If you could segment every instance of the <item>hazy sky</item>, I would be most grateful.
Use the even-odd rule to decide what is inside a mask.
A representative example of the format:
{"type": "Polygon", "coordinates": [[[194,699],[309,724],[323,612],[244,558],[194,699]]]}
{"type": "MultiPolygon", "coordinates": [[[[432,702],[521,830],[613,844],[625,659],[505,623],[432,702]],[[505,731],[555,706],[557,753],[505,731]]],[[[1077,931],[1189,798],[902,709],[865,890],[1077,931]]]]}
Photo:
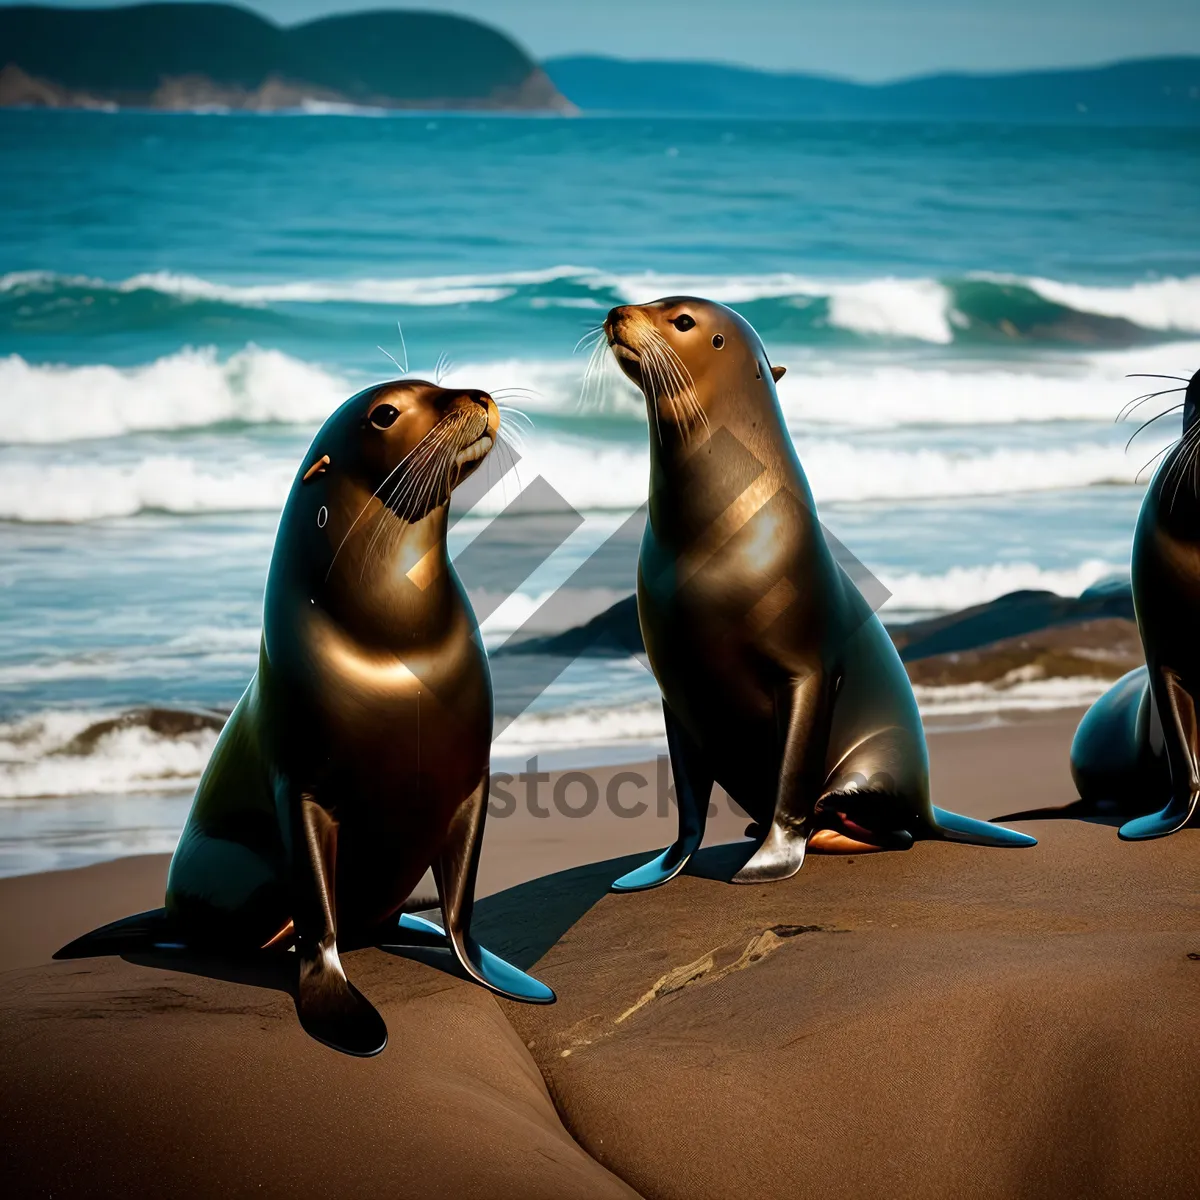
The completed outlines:
{"type": "MultiPolygon", "coordinates": [[[[539,58],[586,51],[635,58],[685,58],[729,61],[774,68],[822,71],[862,79],[882,79],[941,69],[986,70],[1097,63],[1125,57],[1200,53],[1200,0],[913,0],[687,0],[432,0],[390,5],[357,0],[252,0],[247,5],[285,24],[330,12],[386,7],[410,7],[470,14],[507,30],[539,58]]],[[[95,0],[64,0],[68,3],[95,5],[95,0]]]]}

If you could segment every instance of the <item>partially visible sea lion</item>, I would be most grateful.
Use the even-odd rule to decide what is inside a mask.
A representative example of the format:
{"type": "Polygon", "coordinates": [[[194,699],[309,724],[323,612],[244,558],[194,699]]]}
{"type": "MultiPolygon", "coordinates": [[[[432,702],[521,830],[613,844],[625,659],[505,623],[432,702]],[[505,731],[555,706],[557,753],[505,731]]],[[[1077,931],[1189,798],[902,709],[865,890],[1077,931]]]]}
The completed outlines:
{"type": "Polygon", "coordinates": [[[912,688],[889,636],[831,552],[778,404],[774,385],[784,368],[770,366],[759,337],[745,320],[725,306],[690,297],[671,297],[650,304],[613,308],[603,326],[613,354],[647,399],[651,437],[650,512],[640,552],[637,593],[639,620],[647,653],[661,690],[679,810],[679,835],[673,846],[612,885],[622,892],[660,885],[678,873],[701,842],[714,780],[754,819],[761,842],[734,882],[783,880],[801,868],[807,847],[843,852],[908,846],[917,835],[995,846],[1033,846],[1032,837],[935,808],[930,803],[926,743],[912,688]]]}
{"type": "Polygon", "coordinates": [[[383,1019],[346,979],[338,948],[375,943],[447,943],[466,973],[503,996],[537,1003],[554,1000],[550,989],[482,949],[470,935],[473,892],[486,812],[493,710],[488,664],[472,609],[445,549],[450,491],[478,467],[498,437],[499,413],[490,395],[406,379],[371,387],[348,400],[323,425],[300,467],[281,518],[266,589],[259,669],[217,741],[171,863],[164,909],[118,922],[65,947],[60,958],[105,953],[137,942],[242,951],[294,943],[299,959],[297,1006],[303,1026],[317,1039],[354,1054],[376,1054],[387,1041],[383,1019]],[[438,888],[444,927],[395,914],[431,865],[438,888]]]}
{"type": "Polygon", "coordinates": [[[1130,569],[1135,611],[1147,665],[1127,674],[1094,703],[1080,723],[1071,748],[1071,770],[1082,801],[1102,811],[1107,806],[1119,812],[1144,814],[1126,822],[1118,832],[1123,839],[1138,840],[1163,836],[1184,827],[1195,816],[1200,795],[1200,640],[1197,636],[1200,601],[1200,377],[1200,372],[1161,393],[1184,391],[1182,435],[1165,456],[1145,493],[1134,535],[1130,569]]]}

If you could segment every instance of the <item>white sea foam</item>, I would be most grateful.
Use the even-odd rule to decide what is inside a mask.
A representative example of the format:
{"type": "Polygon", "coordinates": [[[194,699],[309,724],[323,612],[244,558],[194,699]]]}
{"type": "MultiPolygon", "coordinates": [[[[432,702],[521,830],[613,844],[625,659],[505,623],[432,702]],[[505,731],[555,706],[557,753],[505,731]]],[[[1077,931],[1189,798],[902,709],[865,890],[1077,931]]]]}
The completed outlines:
{"type": "Polygon", "coordinates": [[[493,745],[498,754],[592,746],[604,746],[665,741],[662,706],[659,701],[633,703],[620,706],[572,709],[562,712],[525,713],[504,729],[493,745]]]}
{"type": "Polygon", "coordinates": [[[0,726],[0,801],[94,793],[123,793],[193,786],[204,769],[218,734],[207,728],[171,736],[161,736],[140,724],[118,727],[98,737],[87,753],[72,752],[71,741],[100,721],[117,714],[103,711],[49,711],[0,726]]]}
{"type": "MultiPolygon", "coordinates": [[[[820,424],[867,429],[912,426],[989,426],[1024,423],[1113,421],[1124,404],[1143,393],[1157,390],[1156,381],[1126,378],[1130,373],[1148,371],[1188,376],[1200,361],[1200,343],[1187,342],[1148,353],[1145,349],[1087,354],[1003,367],[977,364],[853,366],[825,359],[810,363],[801,356],[777,387],[788,426],[797,432],[820,424]]],[[[1176,395],[1152,399],[1140,409],[1143,420],[1180,398],[1176,395]]],[[[788,365],[788,348],[782,348],[773,358],[788,365]]]]}
{"type": "MultiPolygon", "coordinates": [[[[135,794],[168,790],[187,793],[195,787],[212,752],[218,733],[208,728],[162,736],[139,724],[120,726],[100,735],[82,752],[72,742],[92,726],[119,714],[105,710],[43,712],[0,725],[0,804],[15,804],[54,797],[135,794]]],[[[493,745],[496,759],[567,750],[627,748],[631,757],[663,751],[665,744],[662,710],[657,700],[524,714],[504,730],[493,745]]],[[[1088,705],[1110,686],[1110,681],[1089,678],[1047,679],[915,688],[920,709],[927,718],[1019,710],[1048,710],[1088,705]]]]}
{"type": "Polygon", "coordinates": [[[66,439],[106,438],[139,431],[196,428],[225,422],[314,424],[321,421],[351,393],[350,385],[323,369],[274,350],[249,347],[221,362],[214,349],[186,350],[140,367],[32,365],[15,354],[0,359],[0,429],[5,442],[59,443],[66,439]]]}
{"type": "Polygon", "coordinates": [[[906,573],[893,575],[885,571],[879,573],[881,581],[893,595],[882,610],[887,614],[900,611],[953,611],[984,603],[1018,590],[1044,590],[1067,596],[1077,596],[1088,587],[1104,578],[1127,570],[1129,565],[1090,559],[1076,566],[1057,568],[1044,568],[1030,562],[1013,562],[954,568],[939,574],[906,573]]]}
{"type": "Polygon", "coordinates": [[[246,306],[261,306],[273,303],[359,303],[424,307],[468,303],[490,303],[509,297],[521,286],[589,273],[579,268],[561,267],[541,271],[513,272],[504,274],[329,280],[301,280],[245,285],[215,282],[195,275],[163,271],[141,273],[116,283],[88,276],[61,276],[41,271],[14,272],[0,277],[0,291],[61,285],[121,292],[153,291],[183,300],[206,300],[246,306]]]}
{"type": "Polygon", "coordinates": [[[940,687],[916,686],[914,690],[922,716],[931,717],[1010,711],[1041,711],[1088,706],[1108,689],[1113,681],[1097,678],[1074,677],[1025,680],[996,684],[975,683],[940,687]]]}
{"type": "MultiPolygon", "coordinates": [[[[16,354],[0,358],[0,436],[8,443],[46,443],[114,437],[134,432],[201,428],[223,423],[317,425],[363,383],[280,352],[250,346],[222,360],[213,348],[188,349],[142,366],[31,364],[16,354]]],[[[1068,421],[1105,422],[1139,392],[1140,381],[1126,380],[1127,373],[1148,369],[1186,375],[1190,364],[1200,361],[1200,343],[1186,343],[1151,358],[1143,351],[1084,356],[1063,362],[1014,368],[895,365],[858,367],[781,350],[776,356],[794,367],[778,385],[785,418],[795,434],[827,428],[872,429],[927,425],[962,426],[1068,421]]],[[[580,360],[511,359],[462,363],[444,374],[446,386],[485,387],[529,414],[578,414],[584,364],[580,360]]],[[[645,402],[613,365],[606,373],[599,404],[588,415],[645,422],[645,402]]],[[[1143,410],[1148,416],[1178,397],[1153,400],[1143,410]]],[[[431,374],[415,366],[412,375],[431,374]]]]}
{"type": "MultiPolygon", "coordinates": [[[[701,295],[733,305],[769,299],[791,300],[802,307],[816,300],[827,300],[829,324],[859,333],[941,343],[952,341],[954,325],[962,321],[953,308],[953,295],[945,283],[936,279],[888,277],[850,281],[783,273],[733,275],[611,274],[591,268],[563,265],[538,270],[420,277],[297,280],[260,284],[219,283],[195,275],[148,271],[118,282],[39,271],[14,272],[0,277],[0,291],[61,285],[129,292],[152,290],[184,300],[204,300],[243,305],[279,303],[358,303],[422,306],[495,302],[507,299],[523,287],[565,281],[636,304],[673,294],[701,295]]],[[[969,278],[1028,287],[1048,300],[1079,311],[1124,318],[1151,330],[1200,332],[1200,276],[1141,281],[1121,286],[1094,286],[1034,277],[977,273],[969,278]]],[[[550,298],[545,303],[587,304],[588,297],[550,298]]]]}
{"type": "MultiPolygon", "coordinates": [[[[1186,342],[1149,352],[1141,349],[1079,354],[1004,366],[974,363],[951,366],[930,363],[855,365],[796,347],[773,347],[773,358],[791,367],[777,387],[785,417],[794,433],[815,425],[865,429],[928,425],[963,426],[1058,422],[1112,422],[1123,405],[1142,392],[1156,390],[1127,375],[1146,370],[1188,376],[1200,360],[1200,342],[1186,342]]],[[[443,378],[448,386],[484,386],[494,391],[513,387],[523,392],[512,401],[528,413],[573,413],[579,410],[584,364],[578,360],[511,359],[465,362],[452,368],[443,378]]],[[[645,400],[608,358],[604,359],[604,381],[589,412],[645,419],[645,400]]],[[[1147,403],[1142,414],[1147,417],[1179,397],[1163,397],[1147,403]]]]}
{"type": "MultiPolygon", "coordinates": [[[[51,463],[17,460],[8,462],[0,474],[0,521],[72,523],[158,511],[182,514],[281,510],[295,471],[294,461],[245,453],[216,460],[179,454],[156,454],[131,462],[80,459],[51,463]]],[[[799,449],[816,499],[820,503],[1003,495],[1131,483],[1138,465],[1120,446],[1086,443],[1071,448],[999,449],[982,453],[938,450],[888,450],[840,440],[801,439],[799,449]]],[[[522,486],[540,474],[578,511],[632,511],[645,500],[648,469],[645,448],[635,446],[597,445],[573,438],[529,439],[520,468],[522,486]]],[[[491,491],[476,510],[483,515],[498,512],[515,494],[515,483],[491,491]]]]}
{"type": "Polygon", "coordinates": [[[1200,276],[1139,282],[1125,286],[1088,286],[1040,278],[1018,279],[1048,300],[1081,311],[1126,319],[1144,328],[1168,331],[1200,332],[1200,276]]]}
{"type": "Polygon", "coordinates": [[[814,495],[819,502],[984,496],[1079,488],[1108,483],[1130,484],[1141,460],[1134,463],[1119,445],[1084,443],[1069,449],[999,449],[982,453],[935,450],[899,451],[861,447],[847,441],[800,441],[799,449],[814,495]]]}
{"type": "Polygon", "coordinates": [[[186,514],[280,509],[295,473],[295,463],[259,458],[208,463],[177,455],[155,455],[130,464],[83,461],[49,464],[17,461],[6,464],[0,475],[0,520],[40,523],[75,523],[131,515],[147,510],[186,514]]]}

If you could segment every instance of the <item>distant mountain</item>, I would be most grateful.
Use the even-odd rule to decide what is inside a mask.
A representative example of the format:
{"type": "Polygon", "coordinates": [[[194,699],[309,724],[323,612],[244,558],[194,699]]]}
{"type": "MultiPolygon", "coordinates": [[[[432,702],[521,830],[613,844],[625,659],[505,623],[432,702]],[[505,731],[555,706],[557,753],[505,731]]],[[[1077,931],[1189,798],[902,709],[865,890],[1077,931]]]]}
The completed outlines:
{"type": "Polygon", "coordinates": [[[472,19],[425,12],[377,11],[330,17],[284,29],[242,8],[221,4],[146,4],[106,9],[61,9],[38,6],[0,7],[0,105],[75,106],[133,106],[172,109],[218,106],[258,110],[296,107],[307,101],[397,108],[574,111],[537,64],[505,34],[472,19]]]}
{"type": "Polygon", "coordinates": [[[938,74],[872,86],[818,75],[770,72],[709,63],[630,61],[599,57],[569,57],[547,60],[545,70],[560,91],[583,110],[597,112],[888,120],[936,120],[1200,125],[1200,56],[1128,61],[1098,68],[1036,71],[990,75],[938,74]]]}

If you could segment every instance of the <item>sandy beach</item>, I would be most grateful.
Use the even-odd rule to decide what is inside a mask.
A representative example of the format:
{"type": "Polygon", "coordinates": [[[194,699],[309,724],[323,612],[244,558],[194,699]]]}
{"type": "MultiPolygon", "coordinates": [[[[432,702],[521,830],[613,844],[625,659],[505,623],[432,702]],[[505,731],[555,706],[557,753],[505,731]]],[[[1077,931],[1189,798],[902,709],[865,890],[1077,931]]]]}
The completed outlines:
{"type": "MultiPolygon", "coordinates": [[[[1195,1196],[1200,1172],[1180,1134],[1200,1116],[1200,1055],[1193,1021],[1200,954],[1194,869],[1197,831],[1137,847],[1119,843],[1109,823],[1071,819],[1022,822],[1041,841],[1033,850],[995,851],[937,843],[857,858],[813,855],[795,880],[759,888],[724,883],[745,856],[744,819],[718,796],[707,847],[687,876],[650,894],[612,896],[606,885],[640,855],[667,842],[674,817],[657,813],[655,763],[587,772],[599,800],[587,816],[565,816],[554,803],[586,808],[592,787],[579,777],[514,782],[514,813],[489,821],[476,922],[480,940],[552,984],[560,1000],[546,1009],[501,1002],[453,975],[435,953],[422,962],[373,949],[348,956],[350,974],[387,1019],[391,1041],[378,1059],[354,1060],[312,1043],[297,1025],[286,969],[161,959],[49,962],[59,944],[99,923],[160,902],[167,858],[153,856],[0,881],[1,1139],[15,1195],[85,1195],[383,1193],[395,1195],[724,1197],[749,1188],[762,1196],[1195,1196]],[[647,803],[640,816],[618,816],[605,799],[619,771],[629,773],[614,794],[624,807],[647,803]]],[[[981,817],[1073,801],[1066,751],[1078,713],[1066,711],[931,735],[935,802],[981,817]]]]}

